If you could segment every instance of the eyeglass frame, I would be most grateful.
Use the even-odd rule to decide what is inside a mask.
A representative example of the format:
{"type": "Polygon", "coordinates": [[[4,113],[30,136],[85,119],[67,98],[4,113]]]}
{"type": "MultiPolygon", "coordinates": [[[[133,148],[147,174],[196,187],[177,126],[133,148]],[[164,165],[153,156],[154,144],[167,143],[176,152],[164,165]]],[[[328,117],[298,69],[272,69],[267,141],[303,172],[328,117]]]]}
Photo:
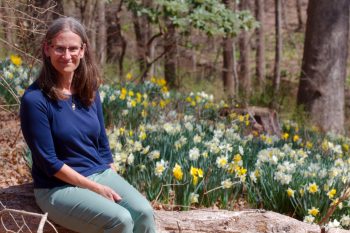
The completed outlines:
{"type": "Polygon", "coordinates": [[[63,47],[65,46],[50,45],[50,46],[57,55],[61,56],[66,54],[67,50],[71,56],[78,56],[80,51],[85,48],[85,43],[81,43],[83,44],[79,47],[77,46],[63,47]],[[77,51],[74,50],[76,49],[77,51]]]}

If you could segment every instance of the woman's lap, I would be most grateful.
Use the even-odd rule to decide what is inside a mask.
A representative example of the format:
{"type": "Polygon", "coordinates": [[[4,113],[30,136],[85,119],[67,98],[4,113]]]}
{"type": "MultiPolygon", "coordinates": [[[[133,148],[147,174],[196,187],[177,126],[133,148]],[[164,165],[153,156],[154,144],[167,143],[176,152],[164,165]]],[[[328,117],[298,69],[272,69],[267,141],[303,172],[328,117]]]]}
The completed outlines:
{"type": "Polygon", "coordinates": [[[121,202],[116,203],[103,197],[102,196],[87,189],[69,186],[58,187],[53,189],[35,189],[35,195],[38,205],[44,212],[48,212],[51,219],[57,223],[67,228],[81,232],[90,232],[94,233],[101,232],[133,232],[133,226],[135,222],[134,232],[155,232],[153,216],[153,211],[147,200],[133,187],[115,172],[109,169],[101,173],[88,176],[94,181],[108,186],[115,190],[122,198],[121,202]]]}

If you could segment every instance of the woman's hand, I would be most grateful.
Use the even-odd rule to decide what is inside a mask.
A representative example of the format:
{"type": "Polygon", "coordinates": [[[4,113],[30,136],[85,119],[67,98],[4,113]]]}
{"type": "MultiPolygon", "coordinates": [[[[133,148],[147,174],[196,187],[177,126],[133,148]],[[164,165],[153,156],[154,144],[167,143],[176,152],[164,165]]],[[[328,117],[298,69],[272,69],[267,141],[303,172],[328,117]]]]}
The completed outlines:
{"type": "Polygon", "coordinates": [[[117,172],[115,167],[114,163],[110,163],[109,165],[111,169],[115,172],[117,172]]]}
{"type": "Polygon", "coordinates": [[[96,190],[93,190],[97,193],[110,200],[117,202],[121,201],[122,199],[119,194],[117,194],[114,190],[109,187],[104,185],[98,184],[98,186],[96,190]]]}
{"type": "Polygon", "coordinates": [[[54,176],[68,183],[79,187],[88,189],[103,196],[104,197],[110,200],[118,202],[122,199],[114,190],[109,187],[95,182],[85,177],[78,173],[70,167],[68,165],[64,164],[63,166],[54,176]]]}

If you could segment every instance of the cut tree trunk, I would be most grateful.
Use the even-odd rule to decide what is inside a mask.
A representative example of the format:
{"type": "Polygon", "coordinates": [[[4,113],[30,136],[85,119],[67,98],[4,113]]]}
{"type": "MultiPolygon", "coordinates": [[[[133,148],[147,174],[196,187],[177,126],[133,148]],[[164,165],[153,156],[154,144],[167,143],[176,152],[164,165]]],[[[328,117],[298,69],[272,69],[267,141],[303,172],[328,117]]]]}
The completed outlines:
{"type": "MultiPolygon", "coordinates": [[[[263,210],[254,210],[234,211],[207,209],[199,209],[188,211],[173,211],[155,210],[155,216],[158,233],[173,233],[177,232],[186,233],[212,232],[223,233],[255,233],[259,232],[264,233],[320,233],[321,231],[317,225],[311,225],[297,220],[281,214],[263,210]]],[[[8,209],[26,210],[30,212],[41,213],[34,200],[32,184],[25,184],[2,189],[0,189],[0,201],[8,209]]],[[[40,219],[36,217],[25,217],[26,224],[32,231],[36,231],[38,227],[40,219]]],[[[15,230],[19,228],[14,225],[13,220],[7,216],[3,215],[4,225],[10,229],[15,230]]],[[[327,233],[345,233],[350,231],[336,229],[330,229],[327,233]]],[[[52,233],[55,231],[45,223],[44,233],[52,233]]],[[[63,233],[74,233],[56,225],[58,232],[63,233]]],[[[22,220],[20,216],[13,215],[20,225],[22,220]]],[[[2,226],[0,226],[0,232],[6,232],[2,226]]],[[[0,206],[0,211],[3,209],[0,206]]]]}

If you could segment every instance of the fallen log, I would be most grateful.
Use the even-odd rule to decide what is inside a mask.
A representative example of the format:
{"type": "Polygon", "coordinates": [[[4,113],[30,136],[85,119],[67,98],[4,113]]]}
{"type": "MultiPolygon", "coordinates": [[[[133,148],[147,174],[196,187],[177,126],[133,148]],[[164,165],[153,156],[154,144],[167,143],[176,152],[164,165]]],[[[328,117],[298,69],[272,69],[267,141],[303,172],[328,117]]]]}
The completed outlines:
{"type": "MultiPolygon", "coordinates": [[[[197,233],[201,232],[232,233],[321,233],[319,226],[304,223],[290,217],[269,211],[259,210],[230,211],[224,210],[202,209],[187,211],[175,211],[155,210],[155,217],[157,225],[157,233],[197,233]]],[[[26,184],[22,185],[12,186],[8,188],[0,189],[0,202],[9,209],[14,209],[37,213],[42,213],[35,203],[33,193],[33,184],[26,184]]],[[[26,224],[34,233],[40,223],[40,218],[26,216],[23,218],[19,216],[13,216],[19,222],[25,220],[26,224]]],[[[2,225],[6,225],[7,228],[18,232],[18,228],[11,217],[6,216],[2,225]]],[[[49,224],[45,224],[43,230],[46,233],[51,233],[55,232],[49,224]]],[[[56,225],[55,226],[59,233],[73,233],[73,232],[56,225]]],[[[338,229],[330,229],[327,233],[344,233],[349,231],[338,229]]],[[[3,226],[0,226],[0,233],[6,232],[3,226]]]]}

